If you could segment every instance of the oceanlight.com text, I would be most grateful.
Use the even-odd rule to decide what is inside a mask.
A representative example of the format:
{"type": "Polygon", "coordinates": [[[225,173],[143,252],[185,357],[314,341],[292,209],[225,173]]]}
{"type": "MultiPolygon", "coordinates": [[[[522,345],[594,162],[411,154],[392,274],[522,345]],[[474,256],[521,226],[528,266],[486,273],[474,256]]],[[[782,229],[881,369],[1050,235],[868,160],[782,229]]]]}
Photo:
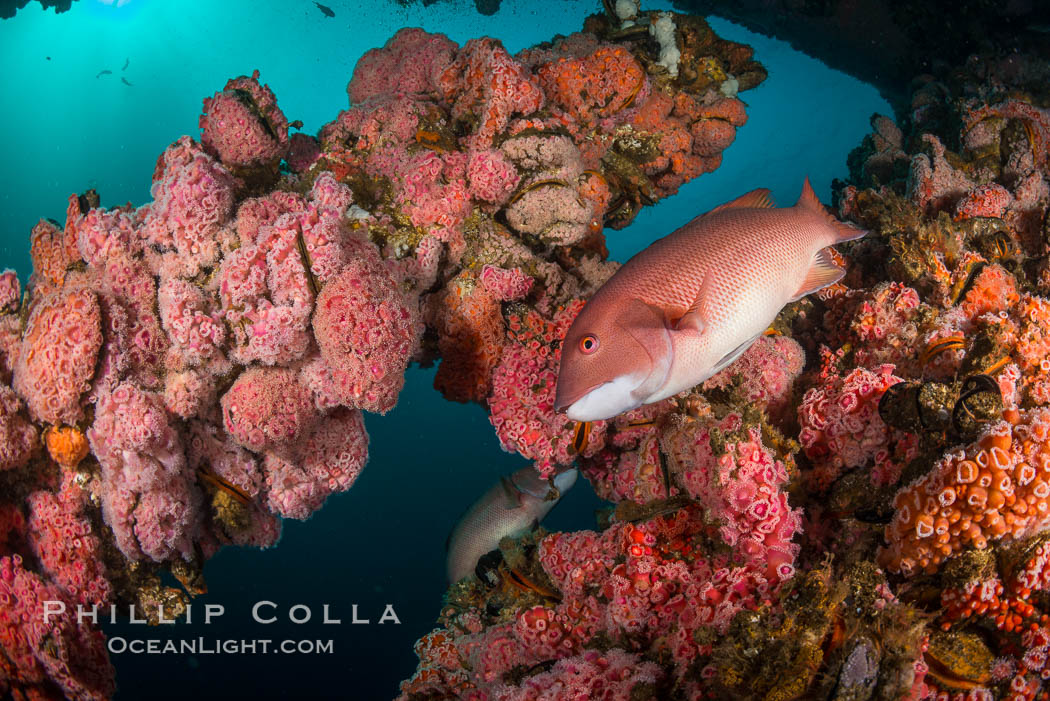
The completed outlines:
{"type": "Polygon", "coordinates": [[[334,654],[334,640],[288,639],[279,640],[267,639],[221,639],[201,637],[181,640],[147,639],[132,639],[116,636],[107,640],[107,648],[111,654],[186,654],[201,655],[224,654],[334,654]]]}

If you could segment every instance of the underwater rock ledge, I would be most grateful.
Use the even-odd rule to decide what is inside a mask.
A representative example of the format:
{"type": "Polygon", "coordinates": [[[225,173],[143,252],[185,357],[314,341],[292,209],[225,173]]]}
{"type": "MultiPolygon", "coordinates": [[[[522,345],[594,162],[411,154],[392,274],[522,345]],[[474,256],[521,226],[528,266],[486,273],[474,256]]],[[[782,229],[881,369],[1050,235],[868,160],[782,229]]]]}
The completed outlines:
{"type": "MultiPolygon", "coordinates": [[[[13,18],[18,10],[25,8],[31,0],[0,0],[0,20],[13,18]]],[[[56,14],[70,10],[73,2],[78,0],[37,0],[45,10],[53,8],[56,14]]]]}
{"type": "Polygon", "coordinates": [[[897,111],[910,96],[909,81],[919,73],[937,73],[961,65],[975,51],[998,50],[1004,55],[1013,51],[1050,61],[1050,44],[1046,33],[1050,23],[1050,7],[1041,2],[961,2],[897,0],[861,0],[805,2],[787,0],[673,0],[677,10],[692,14],[721,16],[756,32],[790,42],[793,47],[829,65],[876,87],[897,111]]]}
{"type": "MultiPolygon", "coordinates": [[[[489,409],[503,445],[532,458],[544,476],[574,457],[572,422],[556,416],[549,406],[560,336],[586,298],[618,267],[607,260],[603,230],[627,226],[638,212],[717,166],[748,115],[738,95],[766,78],[749,47],[720,39],[701,18],[635,11],[630,22],[614,15],[590,17],[583,31],[510,56],[499,41],[482,37],[460,46],[443,36],[406,28],[360,60],[347,87],[350,105],[315,135],[297,132],[257,73],[235,78],[203,103],[199,140],[185,135],[162,152],[152,174],[151,203],[106,208],[94,190],[69,196],[65,223],[42,219],[30,232],[33,272],[23,293],[14,270],[0,274],[0,692],[18,697],[100,699],[113,695],[116,682],[100,629],[73,616],[43,617],[45,600],[65,605],[136,607],[154,623],[178,618],[205,587],[203,564],[224,546],[274,546],[284,518],[307,519],[331,494],[349,489],[368,461],[364,412],[385,413],[396,405],[408,364],[441,362],[435,385],[448,400],[479,402],[489,409]]],[[[585,454],[596,454],[607,429],[598,428],[585,454]]]]}

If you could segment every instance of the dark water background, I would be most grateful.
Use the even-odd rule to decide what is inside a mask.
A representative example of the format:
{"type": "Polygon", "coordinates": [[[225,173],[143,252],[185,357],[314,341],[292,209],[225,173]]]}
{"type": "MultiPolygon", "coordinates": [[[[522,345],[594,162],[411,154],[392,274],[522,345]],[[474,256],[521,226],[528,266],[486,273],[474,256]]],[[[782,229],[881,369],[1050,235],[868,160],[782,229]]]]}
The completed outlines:
{"type": "MultiPolygon", "coordinates": [[[[0,267],[15,267],[24,281],[29,271],[29,230],[40,216],[63,220],[68,194],[95,187],[106,205],[147,202],[154,161],[168,144],[184,133],[197,136],[201,100],[222,88],[227,79],[259,68],[289,120],[301,119],[311,134],[348,105],[345,88],[358,57],[406,25],[444,33],[459,43],[483,34],[500,38],[511,52],[580,29],[586,15],[600,10],[599,2],[505,0],[494,17],[479,16],[471,2],[445,1],[432,5],[326,0],[337,16],[326,18],[311,2],[230,0],[134,0],[120,8],[93,0],[82,0],[57,17],[34,4],[0,24],[0,267]]],[[[195,601],[195,619],[202,619],[204,603],[223,604],[226,613],[209,625],[198,623],[158,629],[122,624],[105,626],[108,635],[134,639],[281,639],[333,640],[334,654],[277,655],[115,655],[120,699],[317,698],[389,699],[416,665],[411,643],[433,627],[444,589],[444,541],[457,516],[499,476],[526,465],[522,458],[502,452],[481,407],[447,403],[431,388],[433,370],[411,368],[398,407],[386,416],[366,416],[372,458],[356,484],[305,523],[287,521],[280,546],[266,552],[227,548],[207,564],[208,593],[195,601]],[[261,599],[277,603],[278,623],[254,624],[250,607],[261,599]],[[298,603],[311,607],[313,620],[300,626],[288,622],[287,610],[298,603]],[[386,603],[393,606],[402,624],[375,624],[386,603]],[[343,625],[320,624],[324,603],[343,625]],[[372,625],[350,624],[352,604],[372,625]]],[[[689,184],[677,195],[642,213],[628,230],[608,234],[612,258],[622,261],[699,213],[756,187],[770,187],[779,205],[793,204],[806,174],[826,202],[832,178],[846,176],[845,156],[869,130],[868,116],[891,111],[875,90],[789,48],[722,20],[710,21],[721,36],[752,45],[771,76],[759,88],[742,94],[750,116],[719,170],[689,184]]],[[[554,530],[591,528],[600,502],[582,480],[544,524],[554,530]]],[[[642,9],[670,9],[669,4],[645,2],[642,9]]]]}

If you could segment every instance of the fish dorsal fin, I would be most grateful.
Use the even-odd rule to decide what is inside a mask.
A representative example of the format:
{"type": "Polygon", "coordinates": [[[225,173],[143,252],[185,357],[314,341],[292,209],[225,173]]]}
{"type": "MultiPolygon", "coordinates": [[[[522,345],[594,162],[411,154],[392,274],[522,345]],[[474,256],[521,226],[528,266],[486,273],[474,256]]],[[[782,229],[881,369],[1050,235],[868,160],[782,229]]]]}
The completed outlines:
{"type": "Polygon", "coordinates": [[[847,223],[841,222],[824,207],[817,197],[807,176],[805,179],[800,197],[795,206],[798,209],[812,212],[824,218],[834,229],[837,237],[835,243],[840,243],[857,239],[864,236],[869,232],[847,223]]]}
{"type": "Polygon", "coordinates": [[[791,301],[796,301],[811,293],[835,283],[845,275],[845,271],[835,263],[831,248],[823,248],[818,251],[810,265],[805,279],[791,301]]]}
{"type": "Polygon", "coordinates": [[[823,205],[819,200],[814,191],[808,177],[806,175],[803,185],[800,197],[795,206],[796,208],[804,209],[827,216],[827,212],[823,205]]]}
{"type": "Polygon", "coordinates": [[[772,192],[766,188],[759,188],[738,197],[711,210],[702,216],[705,216],[729,209],[744,208],[774,208],[775,206],[770,196],[772,192]]]}

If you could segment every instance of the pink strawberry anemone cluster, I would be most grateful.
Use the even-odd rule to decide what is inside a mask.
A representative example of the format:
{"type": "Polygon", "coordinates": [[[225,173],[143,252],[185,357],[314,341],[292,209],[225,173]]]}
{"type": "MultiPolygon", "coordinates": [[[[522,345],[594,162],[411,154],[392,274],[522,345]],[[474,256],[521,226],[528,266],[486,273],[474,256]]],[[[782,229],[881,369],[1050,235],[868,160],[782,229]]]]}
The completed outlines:
{"type": "MultiPolygon", "coordinates": [[[[640,35],[620,37],[612,21],[595,16],[581,33],[514,57],[495,39],[477,39],[460,46],[443,36],[408,28],[362,58],[347,87],[351,105],[315,135],[296,132],[258,72],[230,80],[203,104],[199,138],[182,137],[163,151],[152,174],[152,201],[142,206],[102,207],[95,191],[69,197],[64,223],[42,220],[31,232],[32,273],[24,292],[13,270],[0,276],[0,695],[24,698],[108,699],[115,684],[101,633],[90,621],[43,619],[43,602],[134,605],[153,619],[178,617],[202,585],[203,563],[225,545],[268,547],[278,542],[282,518],[308,519],[331,495],[351,488],[369,458],[364,413],[388,413],[397,403],[408,363],[442,361],[434,384],[447,399],[485,404],[504,446],[530,457],[545,474],[575,458],[572,427],[550,409],[560,338],[587,296],[616,269],[606,258],[602,228],[627,225],[639,208],[673,192],[689,177],[711,170],[746,118],[741,100],[718,91],[721,83],[678,80],[655,67],[653,49],[640,35]],[[714,151],[702,122],[712,114],[732,114],[714,151]],[[683,105],[673,125],[638,117],[673,102],[683,105]],[[583,67],[602,89],[583,96],[574,77],[583,67]],[[703,159],[703,167],[674,167],[682,159],[703,159]]],[[[794,548],[778,526],[758,550],[740,545],[731,557],[698,556],[695,569],[666,591],[697,598],[704,582],[715,582],[727,602],[710,610],[724,628],[728,613],[754,597],[729,590],[748,579],[768,546],[790,567],[794,548]]],[[[548,673],[583,675],[595,689],[611,683],[623,692],[665,677],[657,665],[633,653],[583,650],[548,673]]],[[[683,32],[683,62],[712,62],[746,89],[765,78],[748,48],[716,38],[699,18],[679,18],[705,41],[693,47],[683,32]]],[[[796,519],[781,494],[783,468],[769,473],[770,520],[796,519]]],[[[598,461],[612,459],[599,426],[582,452],[598,461]]],[[[645,593],[641,578],[621,616],[640,620],[645,593]]],[[[641,430],[616,437],[625,452],[643,452],[641,430]]],[[[773,588],[787,572],[764,569],[754,575],[773,588]]],[[[656,489],[639,462],[638,483],[656,489]]],[[[538,635],[545,613],[536,611],[532,631],[538,635]]],[[[656,565],[655,553],[631,572],[656,565]]]]}
{"type": "MultiPolygon", "coordinates": [[[[608,420],[579,426],[550,411],[560,351],[556,340],[578,310],[576,301],[561,305],[545,320],[540,309],[507,308],[507,336],[487,405],[502,446],[533,460],[542,474],[574,463],[609,507],[594,531],[532,534],[500,543],[501,564],[451,586],[437,627],[416,644],[420,667],[401,687],[403,701],[442,698],[485,700],[561,698],[656,699],[1050,699],[1050,390],[1050,170],[1046,156],[1050,108],[1043,65],[988,59],[941,82],[929,77],[917,82],[912,109],[900,115],[902,128],[883,115],[873,118],[873,134],[850,156],[851,178],[835,187],[837,214],[870,230],[868,237],[841,249],[847,273],[842,282],[786,307],[769,330],[733,365],[689,392],[608,420]],[[589,670],[596,659],[609,671],[599,682],[589,670]]],[[[554,101],[574,95],[550,65],[540,74],[554,101]]],[[[572,113],[599,125],[610,102],[573,104],[572,113]]],[[[576,60],[581,73],[619,59],[614,52],[576,60]]]]}

